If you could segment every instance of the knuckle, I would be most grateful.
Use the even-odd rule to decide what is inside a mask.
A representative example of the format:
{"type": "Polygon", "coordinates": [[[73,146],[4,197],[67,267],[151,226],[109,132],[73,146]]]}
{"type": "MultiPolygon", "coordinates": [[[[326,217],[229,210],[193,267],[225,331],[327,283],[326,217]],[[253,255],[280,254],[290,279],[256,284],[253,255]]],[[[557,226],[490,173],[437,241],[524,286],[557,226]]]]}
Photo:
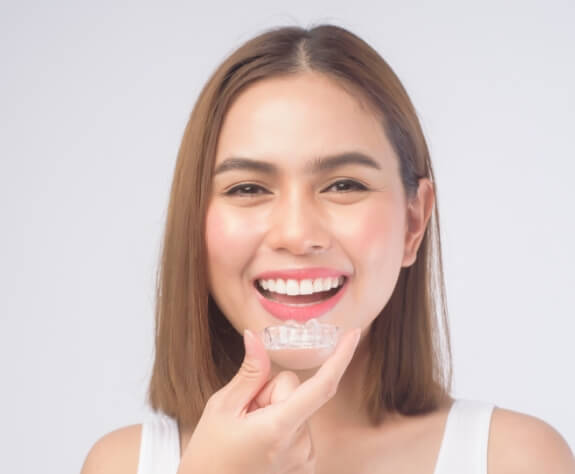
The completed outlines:
{"type": "Polygon", "coordinates": [[[323,384],[322,388],[323,394],[326,400],[328,400],[332,398],[336,393],[338,388],[338,381],[336,380],[331,379],[327,379],[323,384]]]}
{"type": "Polygon", "coordinates": [[[240,368],[240,372],[245,379],[250,380],[257,380],[261,375],[261,368],[259,362],[255,360],[251,359],[244,359],[240,368]]]}
{"type": "Polygon", "coordinates": [[[267,437],[270,444],[275,447],[280,448],[285,444],[286,434],[286,430],[282,422],[278,419],[274,419],[268,424],[267,437]]]}
{"type": "Polygon", "coordinates": [[[316,461],[315,457],[313,458],[308,459],[303,463],[302,463],[297,472],[300,473],[315,473],[316,471],[316,461]]]}
{"type": "Polygon", "coordinates": [[[292,452],[286,461],[290,467],[288,471],[290,473],[295,473],[299,474],[308,473],[316,473],[316,457],[312,453],[308,453],[305,449],[300,449],[295,452],[292,452]]]}
{"type": "Polygon", "coordinates": [[[258,444],[265,446],[265,449],[269,456],[273,458],[286,448],[286,432],[279,420],[276,419],[266,420],[265,425],[260,425],[255,431],[255,435],[258,439],[258,444]]]}
{"type": "Polygon", "coordinates": [[[314,457],[310,459],[306,461],[306,462],[302,467],[303,474],[304,473],[312,474],[316,472],[316,458],[314,457]]]}
{"type": "Polygon", "coordinates": [[[278,374],[277,379],[282,381],[282,382],[293,386],[297,386],[300,384],[300,380],[298,376],[294,372],[290,371],[283,371],[278,374]]]}
{"type": "Polygon", "coordinates": [[[316,458],[313,443],[310,436],[308,447],[306,459],[306,463],[315,463],[316,458]]]}
{"type": "Polygon", "coordinates": [[[208,399],[205,406],[205,409],[211,411],[216,410],[220,407],[222,403],[223,395],[222,391],[217,391],[212,394],[208,399]]]}

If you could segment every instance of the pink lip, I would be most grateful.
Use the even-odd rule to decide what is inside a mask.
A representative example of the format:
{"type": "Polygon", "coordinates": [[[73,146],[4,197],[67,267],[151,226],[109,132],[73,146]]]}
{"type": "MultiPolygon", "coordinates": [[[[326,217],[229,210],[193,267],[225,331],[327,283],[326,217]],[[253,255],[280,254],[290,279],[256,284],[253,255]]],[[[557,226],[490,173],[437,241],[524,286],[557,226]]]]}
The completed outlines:
{"type": "Polygon", "coordinates": [[[348,278],[336,294],[327,300],[314,304],[303,306],[299,306],[289,305],[267,299],[254,286],[254,290],[260,303],[264,309],[275,317],[282,320],[293,320],[299,322],[304,322],[310,319],[319,317],[333,308],[343,296],[347,288],[348,278]]]}

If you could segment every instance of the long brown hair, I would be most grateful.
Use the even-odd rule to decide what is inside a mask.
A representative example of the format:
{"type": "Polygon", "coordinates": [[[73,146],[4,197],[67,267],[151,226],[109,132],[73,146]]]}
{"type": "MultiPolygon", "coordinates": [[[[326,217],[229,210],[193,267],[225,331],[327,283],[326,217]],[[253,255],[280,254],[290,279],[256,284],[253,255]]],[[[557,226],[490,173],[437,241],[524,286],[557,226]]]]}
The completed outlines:
{"type": "MultiPolygon", "coordinates": [[[[435,184],[428,148],[413,105],[397,76],[377,52],[361,39],[344,28],[333,25],[319,25],[309,29],[293,26],[271,29],[246,42],[219,66],[201,92],[185,130],[178,156],[172,184],[161,257],[157,278],[155,358],[149,389],[149,400],[152,408],[174,417],[183,425],[196,425],[208,398],[227,383],[240,366],[243,356],[242,339],[216,305],[208,290],[205,233],[205,217],[210,194],[217,142],[225,114],[236,97],[248,86],[260,80],[310,71],[323,74],[335,81],[376,114],[399,159],[401,179],[408,199],[416,195],[419,178],[427,177],[435,184]]],[[[387,412],[397,412],[407,415],[432,411],[448,398],[452,381],[451,353],[441,252],[437,192],[435,188],[435,206],[413,265],[402,268],[392,296],[372,325],[369,342],[371,346],[365,400],[372,422],[379,423],[387,412]]]]}

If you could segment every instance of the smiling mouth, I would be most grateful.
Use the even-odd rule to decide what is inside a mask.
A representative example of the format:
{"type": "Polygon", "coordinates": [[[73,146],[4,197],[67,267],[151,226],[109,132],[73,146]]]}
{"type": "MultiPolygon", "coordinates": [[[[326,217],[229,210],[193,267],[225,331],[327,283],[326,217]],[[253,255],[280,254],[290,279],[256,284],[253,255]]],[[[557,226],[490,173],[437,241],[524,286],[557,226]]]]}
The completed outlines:
{"type": "Polygon", "coordinates": [[[254,285],[261,295],[267,299],[273,301],[284,304],[299,306],[302,306],[314,304],[330,299],[343,289],[346,283],[348,277],[344,277],[343,283],[339,286],[326,291],[315,292],[307,295],[289,295],[275,292],[264,289],[258,282],[254,282],[254,285]]]}

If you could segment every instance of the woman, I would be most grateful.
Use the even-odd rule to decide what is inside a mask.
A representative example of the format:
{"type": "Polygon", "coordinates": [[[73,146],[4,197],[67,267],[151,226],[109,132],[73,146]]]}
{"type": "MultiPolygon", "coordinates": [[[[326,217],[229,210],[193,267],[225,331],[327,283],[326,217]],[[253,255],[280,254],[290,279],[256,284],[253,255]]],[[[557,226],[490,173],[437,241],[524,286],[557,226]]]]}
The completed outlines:
{"type": "Polygon", "coordinates": [[[247,42],[223,63],[202,91],[184,134],[173,181],[158,288],[156,354],[149,395],[152,408],[160,412],[149,423],[120,429],[99,439],[87,457],[82,473],[336,473],[340,472],[449,473],[575,473],[575,462],[567,444],[553,428],[538,419],[483,403],[451,399],[450,349],[444,293],[436,191],[429,153],[414,108],[397,77],[383,59],[366,43],[341,27],[323,25],[307,30],[290,26],[269,31],[247,42]],[[316,370],[290,370],[271,360],[257,334],[291,315],[303,321],[312,317],[339,326],[342,336],[335,352],[316,370]],[[316,293],[301,289],[323,279],[316,293]],[[291,293],[281,287],[286,283],[297,289],[291,293]]]}

